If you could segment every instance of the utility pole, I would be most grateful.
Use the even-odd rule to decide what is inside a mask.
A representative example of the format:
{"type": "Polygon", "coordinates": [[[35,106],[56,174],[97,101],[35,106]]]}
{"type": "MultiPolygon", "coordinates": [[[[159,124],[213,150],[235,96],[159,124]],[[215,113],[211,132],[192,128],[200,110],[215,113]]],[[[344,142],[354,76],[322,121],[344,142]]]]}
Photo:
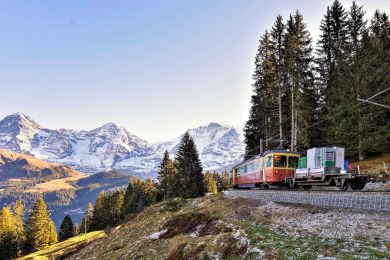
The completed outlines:
{"type": "Polygon", "coordinates": [[[87,231],[87,227],[88,215],[87,213],[85,216],[85,224],[84,222],[85,226],[84,224],[85,233],[86,235],[87,231]]]}
{"type": "Polygon", "coordinates": [[[264,144],[263,146],[264,141],[261,137],[260,140],[260,147],[259,145],[260,149],[260,155],[263,154],[264,150],[264,144]]]}

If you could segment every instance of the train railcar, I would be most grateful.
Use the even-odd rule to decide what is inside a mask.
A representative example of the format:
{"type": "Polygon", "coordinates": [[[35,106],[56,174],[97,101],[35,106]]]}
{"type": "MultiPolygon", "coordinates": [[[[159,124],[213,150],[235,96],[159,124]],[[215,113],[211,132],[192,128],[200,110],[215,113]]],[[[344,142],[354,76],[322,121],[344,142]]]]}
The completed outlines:
{"type": "Polygon", "coordinates": [[[284,185],[291,189],[301,188],[305,189],[309,189],[315,186],[332,186],[340,188],[342,190],[346,190],[350,188],[353,190],[360,190],[364,188],[366,183],[370,180],[369,176],[348,172],[348,161],[344,160],[344,148],[340,147],[324,147],[308,149],[306,155],[294,152],[277,150],[275,151],[268,151],[258,156],[238,164],[232,168],[233,180],[233,188],[247,188],[262,187],[267,189],[271,185],[275,185],[280,186],[284,185]]]}
{"type": "Polygon", "coordinates": [[[233,167],[233,186],[236,188],[241,188],[262,187],[267,188],[271,185],[282,185],[286,183],[286,179],[293,177],[295,170],[298,165],[299,153],[278,150],[276,151],[268,151],[261,155],[250,159],[239,164],[233,167]]]}

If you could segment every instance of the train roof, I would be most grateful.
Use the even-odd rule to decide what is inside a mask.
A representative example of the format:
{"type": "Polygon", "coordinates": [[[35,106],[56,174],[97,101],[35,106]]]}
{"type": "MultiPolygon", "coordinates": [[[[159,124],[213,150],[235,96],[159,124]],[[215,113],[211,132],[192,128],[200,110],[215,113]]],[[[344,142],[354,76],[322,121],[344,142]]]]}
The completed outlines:
{"type": "Polygon", "coordinates": [[[287,153],[291,154],[302,155],[303,153],[288,151],[290,150],[267,150],[261,154],[251,157],[251,158],[244,161],[233,166],[232,168],[237,167],[251,161],[267,155],[273,153],[287,153]]]}

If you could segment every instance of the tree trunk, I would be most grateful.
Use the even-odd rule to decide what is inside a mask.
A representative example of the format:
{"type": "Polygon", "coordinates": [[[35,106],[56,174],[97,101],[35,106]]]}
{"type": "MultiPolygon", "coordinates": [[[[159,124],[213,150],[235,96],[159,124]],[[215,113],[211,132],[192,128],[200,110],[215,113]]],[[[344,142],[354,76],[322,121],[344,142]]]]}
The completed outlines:
{"type": "Polygon", "coordinates": [[[293,82],[291,90],[291,151],[294,151],[295,149],[295,139],[294,141],[295,135],[295,115],[294,98],[294,79],[293,82]]]}
{"type": "Polygon", "coordinates": [[[283,141],[283,133],[282,116],[282,108],[281,91],[281,84],[279,79],[279,91],[278,96],[279,114],[279,132],[280,146],[282,145],[283,141]]]}

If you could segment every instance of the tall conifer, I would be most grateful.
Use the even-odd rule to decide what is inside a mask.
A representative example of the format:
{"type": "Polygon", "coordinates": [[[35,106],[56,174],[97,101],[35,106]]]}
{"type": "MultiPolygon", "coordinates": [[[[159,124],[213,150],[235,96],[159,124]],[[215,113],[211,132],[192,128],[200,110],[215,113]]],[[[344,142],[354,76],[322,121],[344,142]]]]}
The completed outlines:
{"type": "Polygon", "coordinates": [[[16,228],[14,224],[15,220],[13,215],[11,211],[8,207],[3,207],[0,213],[0,259],[11,259],[17,256],[18,252],[18,236],[16,228]]]}
{"type": "Polygon", "coordinates": [[[176,167],[173,160],[171,159],[168,151],[165,151],[163,159],[159,167],[158,176],[157,178],[159,182],[158,185],[159,189],[162,194],[164,199],[167,199],[172,198],[178,196],[177,192],[178,188],[176,169],[176,167]]]}
{"type": "Polygon", "coordinates": [[[70,215],[66,215],[63,220],[60,226],[59,233],[58,235],[59,241],[64,241],[75,236],[76,234],[75,235],[74,225],[72,219],[70,215]]]}
{"type": "Polygon", "coordinates": [[[186,198],[192,198],[202,196],[206,193],[206,188],[202,171],[203,171],[200,159],[194,141],[187,131],[183,136],[180,143],[177,154],[175,159],[177,163],[177,175],[180,181],[180,193],[181,197],[186,198]]]}
{"type": "Polygon", "coordinates": [[[34,251],[43,249],[57,242],[57,236],[54,223],[51,218],[47,210],[46,205],[41,195],[37,200],[33,206],[26,224],[26,247],[27,251],[34,251]]]}
{"type": "Polygon", "coordinates": [[[18,251],[18,255],[20,255],[24,245],[24,241],[26,240],[26,234],[24,224],[24,205],[22,201],[23,200],[18,199],[15,204],[13,208],[14,216],[14,224],[16,229],[17,239],[18,251]]]}

